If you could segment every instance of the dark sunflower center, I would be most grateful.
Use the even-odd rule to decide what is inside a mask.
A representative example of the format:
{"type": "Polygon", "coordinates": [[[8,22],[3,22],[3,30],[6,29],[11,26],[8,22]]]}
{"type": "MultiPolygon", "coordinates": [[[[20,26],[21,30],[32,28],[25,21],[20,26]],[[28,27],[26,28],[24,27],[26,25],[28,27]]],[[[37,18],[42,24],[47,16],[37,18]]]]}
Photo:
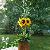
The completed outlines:
{"type": "Polygon", "coordinates": [[[25,20],[22,20],[23,25],[25,22],[25,20]]]}
{"type": "Polygon", "coordinates": [[[29,23],[28,19],[27,22],[28,23],[29,23]]]}

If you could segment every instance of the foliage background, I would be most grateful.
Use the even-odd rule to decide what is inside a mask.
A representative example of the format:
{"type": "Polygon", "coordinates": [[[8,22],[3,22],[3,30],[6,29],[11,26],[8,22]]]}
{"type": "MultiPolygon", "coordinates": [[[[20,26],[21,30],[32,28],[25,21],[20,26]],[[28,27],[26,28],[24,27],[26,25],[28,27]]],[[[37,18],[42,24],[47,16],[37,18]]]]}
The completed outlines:
{"type": "MultiPolygon", "coordinates": [[[[20,29],[17,23],[19,17],[28,17],[31,18],[32,22],[31,28],[30,28],[31,30],[35,31],[40,29],[42,29],[42,30],[47,30],[50,29],[50,0],[6,0],[6,4],[4,6],[5,9],[4,10],[2,9],[2,10],[0,10],[2,12],[0,13],[0,20],[1,22],[0,22],[0,27],[3,27],[4,29],[2,29],[2,30],[5,30],[3,31],[4,33],[10,34],[11,33],[12,34],[12,33],[21,33],[22,31],[20,31],[21,30],[21,28],[20,29]]],[[[27,30],[29,30],[27,29],[27,30]]],[[[1,30],[1,29],[0,29],[1,30]]],[[[1,32],[2,32],[2,31],[1,32]]]]}

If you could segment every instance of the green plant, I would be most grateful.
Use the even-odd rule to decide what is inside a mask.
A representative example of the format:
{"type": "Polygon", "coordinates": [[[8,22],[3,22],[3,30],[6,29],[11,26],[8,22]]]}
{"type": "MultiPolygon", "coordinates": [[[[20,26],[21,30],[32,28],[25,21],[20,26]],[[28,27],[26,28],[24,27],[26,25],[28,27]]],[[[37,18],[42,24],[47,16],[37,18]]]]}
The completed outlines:
{"type": "Polygon", "coordinates": [[[22,33],[18,35],[19,39],[19,41],[28,41],[30,36],[27,32],[26,34],[26,28],[30,26],[31,22],[32,21],[28,18],[19,18],[19,19],[18,23],[22,30],[22,33]]]}

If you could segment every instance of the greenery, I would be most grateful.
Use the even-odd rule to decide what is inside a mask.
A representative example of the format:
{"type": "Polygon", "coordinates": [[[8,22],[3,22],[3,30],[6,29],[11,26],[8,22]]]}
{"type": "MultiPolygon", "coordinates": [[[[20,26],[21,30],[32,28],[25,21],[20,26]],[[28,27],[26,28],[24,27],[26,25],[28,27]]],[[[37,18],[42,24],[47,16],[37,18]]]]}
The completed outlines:
{"type": "Polygon", "coordinates": [[[21,36],[17,36],[21,38],[19,38],[19,42],[25,42],[26,41],[27,43],[30,37],[29,35],[31,35],[25,31],[27,30],[25,29],[30,28],[31,23],[31,19],[27,18],[19,18],[18,23],[18,24],[21,28],[22,29],[22,33],[18,34],[21,36]]]}
{"type": "MultiPolygon", "coordinates": [[[[26,33],[33,33],[31,34],[38,35],[36,34],[41,35],[43,35],[42,30],[49,30],[50,33],[50,0],[6,0],[6,2],[4,6],[3,7],[5,8],[0,9],[0,49],[3,48],[5,48],[13,46],[18,46],[18,40],[22,38],[21,34],[19,33],[22,33],[22,29],[18,26],[17,22],[20,17],[23,17],[30,18],[32,22],[32,24],[29,30],[29,28],[26,29],[26,33]]],[[[50,36],[33,36],[29,37],[30,39],[29,44],[30,42],[30,50],[50,50],[50,36]]],[[[30,34],[26,34],[25,38],[26,37],[27,39],[27,35],[28,35],[30,34]]]]}
{"type": "MultiPolygon", "coordinates": [[[[30,50],[50,50],[50,36],[33,36],[33,37],[30,37],[31,39],[29,42],[30,43],[30,50]]],[[[17,35],[7,35],[5,36],[5,35],[0,35],[0,40],[2,39],[2,37],[5,37],[5,38],[9,37],[9,45],[4,47],[10,47],[10,46],[18,46],[18,44],[17,41],[14,40],[17,39],[17,35]]],[[[4,45],[5,45],[5,43],[2,44],[2,41],[0,41],[0,48],[3,48],[4,45]],[[1,45],[2,44],[2,45],[1,45]]]]}
{"type": "MultiPolygon", "coordinates": [[[[47,30],[50,29],[50,24],[49,21],[50,21],[50,0],[6,0],[6,3],[4,7],[5,9],[4,10],[1,10],[2,13],[0,13],[0,14],[3,14],[3,15],[0,15],[4,17],[4,19],[7,19],[4,22],[2,22],[3,19],[1,19],[1,21],[3,24],[0,23],[3,26],[3,28],[5,28],[5,32],[7,34],[7,33],[10,34],[10,33],[12,34],[12,33],[21,33],[22,32],[17,23],[19,17],[28,17],[31,18],[32,22],[31,30],[35,31],[39,29],[42,29],[42,30],[46,29],[47,30]],[[8,16],[5,18],[5,16],[8,16]],[[19,1],[17,2],[17,1],[19,1]],[[7,22],[6,22],[7,21],[7,22]],[[4,24],[4,25],[3,25],[4,24]]],[[[29,30],[28,28],[27,30],[29,30]]]]}

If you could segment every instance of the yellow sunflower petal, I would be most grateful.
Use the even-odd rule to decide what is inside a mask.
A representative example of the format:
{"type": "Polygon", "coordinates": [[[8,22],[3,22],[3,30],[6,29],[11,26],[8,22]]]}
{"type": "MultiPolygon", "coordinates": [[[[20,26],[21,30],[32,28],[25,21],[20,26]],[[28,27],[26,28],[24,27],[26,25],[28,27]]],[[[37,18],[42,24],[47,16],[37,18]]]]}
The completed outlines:
{"type": "Polygon", "coordinates": [[[18,25],[20,23],[18,20],[18,25]]]}
{"type": "Polygon", "coordinates": [[[21,27],[23,26],[19,23],[19,24],[21,27]]]}
{"type": "Polygon", "coordinates": [[[26,25],[30,26],[31,22],[32,21],[28,18],[26,18],[26,25]]]}
{"type": "Polygon", "coordinates": [[[19,18],[19,21],[21,21],[21,18],[19,18]]]}

